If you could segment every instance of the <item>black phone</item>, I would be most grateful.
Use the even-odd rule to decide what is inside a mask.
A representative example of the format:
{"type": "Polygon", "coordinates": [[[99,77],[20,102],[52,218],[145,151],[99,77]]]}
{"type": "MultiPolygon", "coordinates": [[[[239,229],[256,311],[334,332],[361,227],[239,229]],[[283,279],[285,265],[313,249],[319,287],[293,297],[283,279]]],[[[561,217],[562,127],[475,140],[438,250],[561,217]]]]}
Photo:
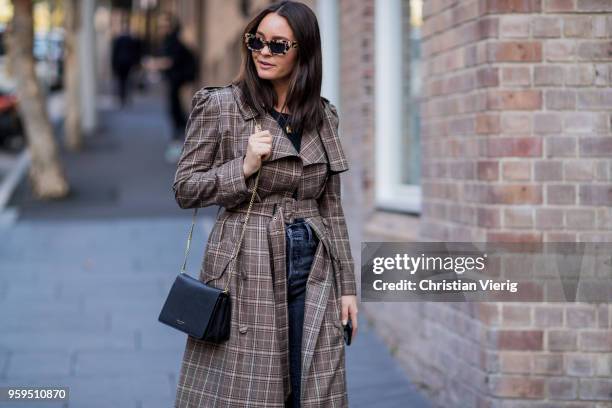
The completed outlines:
{"type": "Polygon", "coordinates": [[[352,334],[353,327],[352,324],[351,319],[348,319],[347,323],[344,327],[344,339],[347,346],[351,346],[352,334]]]}

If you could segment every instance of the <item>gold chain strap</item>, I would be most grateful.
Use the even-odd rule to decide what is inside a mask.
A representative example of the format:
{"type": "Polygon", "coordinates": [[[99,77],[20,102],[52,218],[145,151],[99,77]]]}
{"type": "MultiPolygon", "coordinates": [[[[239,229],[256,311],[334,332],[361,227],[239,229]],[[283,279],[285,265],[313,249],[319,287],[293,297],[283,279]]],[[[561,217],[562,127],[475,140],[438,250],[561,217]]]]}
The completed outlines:
{"type": "MultiPolygon", "coordinates": [[[[253,202],[255,197],[259,179],[261,167],[258,169],[254,187],[252,193],[250,201],[245,218],[239,241],[235,252],[232,256],[232,259],[236,257],[241,245],[248,220],[253,202]]],[[[181,269],[181,273],[184,273],[188,254],[190,247],[195,220],[198,208],[197,207],[194,209],[194,213],[192,217],[192,224],[189,232],[188,237],[185,253],[185,258],[181,269]]],[[[259,124],[255,118],[255,131],[260,133],[261,129],[259,124]]],[[[224,289],[224,293],[228,291],[229,283],[231,279],[229,279],[224,289]]]]}

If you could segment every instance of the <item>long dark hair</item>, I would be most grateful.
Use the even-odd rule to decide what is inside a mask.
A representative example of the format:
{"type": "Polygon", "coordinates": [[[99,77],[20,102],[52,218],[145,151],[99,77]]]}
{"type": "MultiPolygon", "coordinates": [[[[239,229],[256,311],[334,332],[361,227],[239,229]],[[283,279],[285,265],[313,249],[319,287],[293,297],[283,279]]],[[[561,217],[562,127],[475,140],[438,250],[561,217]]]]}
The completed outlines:
{"type": "MultiPolygon", "coordinates": [[[[291,28],[298,43],[296,64],[293,70],[289,81],[288,92],[285,104],[291,113],[289,122],[291,127],[297,132],[308,130],[318,129],[324,120],[324,108],[320,96],[322,76],[322,61],[320,33],[316,16],[310,8],[302,3],[291,1],[282,1],[270,5],[251,20],[246,26],[243,34],[248,33],[255,34],[260,23],[266,15],[273,12],[285,18],[291,28]]],[[[265,110],[274,107],[278,100],[271,81],[259,78],[251,53],[242,40],[242,64],[240,73],[232,82],[240,87],[248,104],[260,114],[265,114],[265,110]]]]}

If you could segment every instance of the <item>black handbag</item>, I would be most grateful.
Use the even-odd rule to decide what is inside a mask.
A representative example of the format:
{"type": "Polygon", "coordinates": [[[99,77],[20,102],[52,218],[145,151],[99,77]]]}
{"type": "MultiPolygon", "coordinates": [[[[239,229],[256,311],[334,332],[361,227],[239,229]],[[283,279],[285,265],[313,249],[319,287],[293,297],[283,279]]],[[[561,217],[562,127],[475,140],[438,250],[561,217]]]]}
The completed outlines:
{"type": "MultiPolygon", "coordinates": [[[[197,339],[216,343],[220,343],[229,339],[230,334],[232,309],[230,293],[228,289],[231,276],[224,289],[216,288],[208,285],[198,279],[192,277],[185,272],[185,268],[198,208],[196,207],[194,211],[191,228],[189,232],[183,265],[181,270],[172,286],[158,318],[160,322],[179,330],[197,339]]],[[[235,253],[231,258],[235,259],[239,251],[257,189],[261,168],[257,172],[255,184],[244,222],[242,232],[235,253]]],[[[256,123],[256,132],[261,131],[258,123],[256,123]]]]}

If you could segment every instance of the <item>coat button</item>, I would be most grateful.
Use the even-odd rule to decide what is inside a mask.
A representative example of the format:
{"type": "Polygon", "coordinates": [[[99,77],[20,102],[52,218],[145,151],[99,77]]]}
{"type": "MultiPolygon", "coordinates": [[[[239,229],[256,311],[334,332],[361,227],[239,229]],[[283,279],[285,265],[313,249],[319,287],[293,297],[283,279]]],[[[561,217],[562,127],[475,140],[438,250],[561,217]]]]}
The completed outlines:
{"type": "Polygon", "coordinates": [[[248,329],[248,326],[242,326],[239,328],[239,332],[242,334],[246,333],[248,329]]]}
{"type": "Polygon", "coordinates": [[[329,226],[328,220],[324,218],[322,220],[323,224],[327,227],[329,226]]]}

